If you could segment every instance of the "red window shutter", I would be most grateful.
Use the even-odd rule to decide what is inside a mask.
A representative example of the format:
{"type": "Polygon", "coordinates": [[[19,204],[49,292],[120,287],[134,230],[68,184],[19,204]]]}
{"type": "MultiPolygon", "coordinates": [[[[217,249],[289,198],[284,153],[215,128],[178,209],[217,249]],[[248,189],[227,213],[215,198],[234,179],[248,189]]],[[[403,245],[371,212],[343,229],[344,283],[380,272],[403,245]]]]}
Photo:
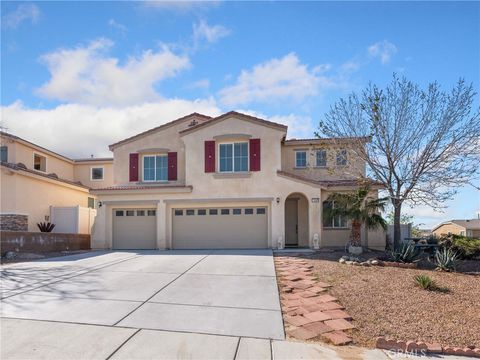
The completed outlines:
{"type": "Polygon", "coordinates": [[[139,179],[139,154],[137,153],[131,153],[129,156],[129,181],[133,182],[134,181],[138,181],[139,179]]]}
{"type": "Polygon", "coordinates": [[[205,141],[205,171],[206,173],[215,172],[215,141],[205,141]]]}
{"type": "Polygon", "coordinates": [[[250,139],[250,171],[260,171],[261,167],[261,160],[260,143],[260,139],[250,139]]]}
{"type": "Polygon", "coordinates": [[[171,181],[177,180],[177,152],[168,152],[168,180],[171,181]]]}

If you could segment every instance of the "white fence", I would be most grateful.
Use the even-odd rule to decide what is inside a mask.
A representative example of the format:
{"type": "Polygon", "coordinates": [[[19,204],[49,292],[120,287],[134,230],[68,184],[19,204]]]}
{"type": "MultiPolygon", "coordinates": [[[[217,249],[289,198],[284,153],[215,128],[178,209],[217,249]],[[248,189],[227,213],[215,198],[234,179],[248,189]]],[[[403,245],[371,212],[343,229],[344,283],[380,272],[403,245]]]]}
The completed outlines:
{"type": "MultiPolygon", "coordinates": [[[[401,224],[400,227],[401,234],[400,238],[402,243],[406,242],[405,238],[410,238],[411,236],[412,224],[410,223],[408,224],[401,224]]],[[[394,232],[394,225],[388,225],[387,232],[387,240],[391,247],[393,246],[394,232]]]]}
{"type": "Polygon", "coordinates": [[[78,206],[66,207],[58,207],[50,206],[50,222],[55,224],[54,233],[68,233],[91,234],[91,229],[93,225],[96,214],[97,213],[95,209],[87,208],[78,206]]]}

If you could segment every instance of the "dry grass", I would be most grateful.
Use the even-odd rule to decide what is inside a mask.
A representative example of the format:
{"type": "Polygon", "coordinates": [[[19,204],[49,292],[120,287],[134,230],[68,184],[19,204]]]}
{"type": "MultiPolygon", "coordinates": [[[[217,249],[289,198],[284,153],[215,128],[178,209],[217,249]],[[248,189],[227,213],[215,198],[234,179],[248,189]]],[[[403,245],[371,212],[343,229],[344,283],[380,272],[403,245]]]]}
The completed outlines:
{"type": "Polygon", "coordinates": [[[326,255],[332,259],[310,259],[320,280],[330,282],[333,286],[329,293],[335,296],[352,316],[358,329],[353,334],[354,340],[357,344],[370,347],[374,345],[374,339],[378,336],[387,336],[401,340],[420,340],[456,346],[480,346],[480,276],[455,273],[445,273],[428,270],[404,269],[385,267],[360,267],[341,264],[333,260],[342,256],[337,253],[326,255]],[[424,290],[416,286],[413,277],[420,274],[428,275],[441,287],[450,290],[444,293],[424,290]]]}

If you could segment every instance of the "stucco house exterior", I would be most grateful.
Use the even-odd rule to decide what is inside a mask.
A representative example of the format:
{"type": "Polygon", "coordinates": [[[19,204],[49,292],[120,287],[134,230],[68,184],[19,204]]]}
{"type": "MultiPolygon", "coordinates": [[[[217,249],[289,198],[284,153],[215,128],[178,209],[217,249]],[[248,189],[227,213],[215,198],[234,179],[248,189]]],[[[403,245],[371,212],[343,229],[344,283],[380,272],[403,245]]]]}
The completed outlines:
{"type": "MultiPolygon", "coordinates": [[[[365,163],[356,158],[351,139],[287,139],[287,126],[236,112],[229,112],[215,118],[194,113],[110,145],[113,156],[113,184],[89,190],[98,200],[97,215],[92,234],[92,248],[138,249],[233,248],[276,248],[280,245],[306,247],[312,247],[317,241],[320,247],[344,246],[348,240],[350,231],[348,222],[343,218],[328,219],[323,216],[323,208],[333,205],[325,201],[332,192],[353,190],[359,185],[358,178],[365,178],[365,163]]],[[[383,231],[362,230],[362,244],[372,248],[385,249],[385,235],[383,231]]],[[[377,196],[378,184],[372,183],[372,197],[377,196]]]]}
{"type": "Polygon", "coordinates": [[[444,222],[440,224],[433,228],[432,233],[437,237],[444,235],[452,234],[465,236],[473,238],[480,238],[480,219],[468,219],[466,220],[452,220],[444,222]]]}
{"type": "MultiPolygon", "coordinates": [[[[113,184],[113,159],[109,158],[101,159],[71,159],[9,133],[0,132],[0,196],[0,229],[5,230],[39,232],[37,223],[41,222],[50,221],[52,207],[70,207],[95,208],[96,196],[90,193],[91,188],[107,186],[113,184]]],[[[89,233],[90,229],[84,228],[77,231],[84,233],[89,233]]],[[[61,230],[61,225],[56,228],[61,230]]]]}

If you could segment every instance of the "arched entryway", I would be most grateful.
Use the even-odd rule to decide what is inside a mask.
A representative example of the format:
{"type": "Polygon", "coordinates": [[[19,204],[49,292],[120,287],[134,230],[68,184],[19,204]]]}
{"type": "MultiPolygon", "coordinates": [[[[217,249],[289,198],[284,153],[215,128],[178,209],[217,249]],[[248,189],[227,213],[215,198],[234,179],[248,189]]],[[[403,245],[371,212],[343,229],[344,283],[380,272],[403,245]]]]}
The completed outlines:
{"type": "Polygon", "coordinates": [[[309,217],[308,200],[306,196],[300,193],[292,193],[285,199],[285,247],[309,247],[309,217]]]}

